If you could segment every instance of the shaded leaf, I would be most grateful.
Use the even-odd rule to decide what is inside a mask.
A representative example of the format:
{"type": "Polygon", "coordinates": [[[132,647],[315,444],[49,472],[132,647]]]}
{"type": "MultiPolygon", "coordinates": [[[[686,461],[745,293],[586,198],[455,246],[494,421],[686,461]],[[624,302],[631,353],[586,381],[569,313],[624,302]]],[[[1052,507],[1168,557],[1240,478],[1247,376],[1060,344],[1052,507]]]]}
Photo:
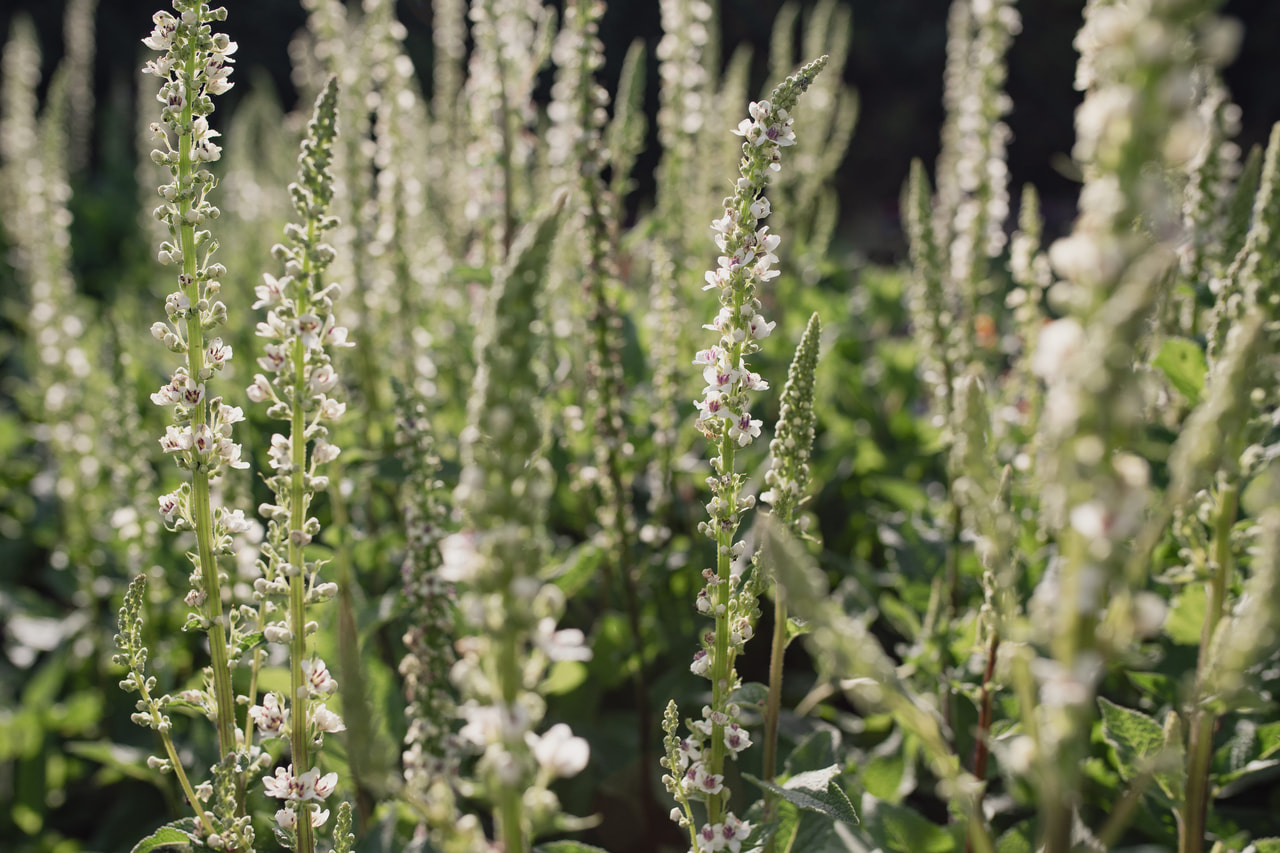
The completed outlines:
{"type": "Polygon", "coordinates": [[[837,764],[820,770],[803,772],[794,776],[781,786],[761,780],[749,774],[742,774],[745,778],[764,790],[771,791],[800,808],[828,816],[833,819],[854,825],[858,824],[858,818],[849,799],[837,781],[841,769],[837,764]]]}

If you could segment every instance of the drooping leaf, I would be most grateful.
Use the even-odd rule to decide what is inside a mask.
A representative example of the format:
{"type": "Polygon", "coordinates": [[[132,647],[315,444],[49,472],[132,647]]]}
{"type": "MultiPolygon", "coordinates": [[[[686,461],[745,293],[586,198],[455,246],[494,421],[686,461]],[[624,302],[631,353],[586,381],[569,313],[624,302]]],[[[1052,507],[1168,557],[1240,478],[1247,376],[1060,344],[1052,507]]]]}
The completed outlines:
{"type": "Polygon", "coordinates": [[[840,765],[833,765],[824,769],[804,772],[795,775],[781,786],[761,780],[748,774],[743,774],[745,778],[764,790],[771,791],[802,809],[825,815],[830,818],[854,825],[858,824],[858,818],[849,799],[837,780],[840,773],[840,765]]]}

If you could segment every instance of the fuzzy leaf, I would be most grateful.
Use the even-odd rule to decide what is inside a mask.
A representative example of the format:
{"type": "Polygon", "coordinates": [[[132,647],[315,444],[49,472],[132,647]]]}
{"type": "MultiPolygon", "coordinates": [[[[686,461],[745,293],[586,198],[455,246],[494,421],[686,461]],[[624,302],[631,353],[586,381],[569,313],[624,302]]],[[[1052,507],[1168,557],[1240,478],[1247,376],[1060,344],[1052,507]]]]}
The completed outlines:
{"type": "Polygon", "coordinates": [[[818,813],[852,825],[857,825],[858,819],[852,805],[844,791],[836,781],[841,769],[837,764],[823,769],[804,772],[794,776],[781,786],[761,780],[748,774],[743,774],[745,778],[762,789],[771,791],[802,809],[818,813]]]}
{"type": "Polygon", "coordinates": [[[1173,387],[1193,406],[1197,405],[1204,386],[1207,369],[1207,363],[1204,352],[1196,342],[1183,338],[1170,338],[1164,342],[1153,363],[1155,367],[1162,371],[1173,387]]]}
{"type": "Polygon", "coordinates": [[[1124,781],[1130,781],[1145,773],[1152,772],[1155,780],[1166,795],[1176,801],[1180,801],[1185,785],[1185,776],[1181,760],[1172,760],[1183,751],[1180,742],[1176,748],[1166,748],[1164,729],[1155,720],[1140,712],[1124,708],[1100,696],[1098,701],[1102,717],[1102,732],[1104,740],[1115,749],[1117,766],[1124,781]]]}
{"type": "Polygon", "coordinates": [[[839,749],[839,732],[831,729],[821,729],[807,735],[799,741],[784,762],[783,771],[789,778],[806,770],[811,770],[830,766],[836,762],[839,749]]]}
{"type": "Polygon", "coordinates": [[[191,830],[194,829],[194,821],[188,818],[173,822],[160,827],[147,837],[137,843],[130,853],[147,853],[168,848],[175,850],[189,850],[192,842],[191,830]]]}

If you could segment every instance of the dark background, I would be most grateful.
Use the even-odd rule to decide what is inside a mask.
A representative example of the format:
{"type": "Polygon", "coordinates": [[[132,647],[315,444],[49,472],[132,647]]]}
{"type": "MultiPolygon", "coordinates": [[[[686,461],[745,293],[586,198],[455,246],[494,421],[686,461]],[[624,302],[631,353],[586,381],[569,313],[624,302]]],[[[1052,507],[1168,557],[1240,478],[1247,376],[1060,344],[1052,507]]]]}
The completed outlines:
{"type": "MultiPolygon", "coordinates": [[[[862,107],[853,143],[839,177],[843,215],[842,238],[879,262],[900,258],[902,247],[897,211],[898,193],[913,156],[931,164],[936,155],[942,115],[941,92],[948,0],[849,0],[854,19],[854,44],[846,75],[859,94],[862,107]]],[[[1009,121],[1015,137],[1009,151],[1014,199],[1022,182],[1034,182],[1044,197],[1050,235],[1065,229],[1073,216],[1076,188],[1055,169],[1065,162],[1073,140],[1072,114],[1079,97],[1072,87],[1076,55],[1070,43],[1081,22],[1082,0],[1022,0],[1023,29],[1011,50],[1008,89],[1015,106],[1009,121]]],[[[102,0],[97,13],[97,143],[89,171],[77,183],[78,207],[92,206],[95,193],[109,206],[127,182],[132,169],[113,160],[132,158],[132,91],[136,69],[149,53],[140,43],[163,0],[102,0]]],[[[1242,21],[1245,34],[1239,57],[1225,75],[1235,99],[1244,109],[1242,147],[1264,143],[1272,123],[1280,119],[1280,65],[1275,57],[1280,30],[1280,3],[1275,0],[1230,0],[1224,11],[1242,21]]],[[[288,108],[294,103],[286,47],[291,35],[303,25],[305,14],[295,0],[229,1],[225,30],[239,43],[237,87],[219,100],[219,115],[229,115],[248,82],[266,72],[288,108]]],[[[610,61],[603,74],[611,86],[629,41],[644,37],[650,49],[649,105],[656,110],[656,76],[651,53],[661,35],[657,0],[611,0],[602,31],[610,61]]],[[[763,89],[770,30],[782,0],[720,0],[725,53],[744,41],[755,46],[755,90],[763,89]]],[[[62,0],[8,0],[0,4],[0,30],[7,35],[11,18],[19,10],[34,17],[43,49],[46,81],[62,51],[62,0]]],[[[425,81],[431,68],[430,0],[400,0],[397,12],[410,31],[408,47],[425,81]]]]}

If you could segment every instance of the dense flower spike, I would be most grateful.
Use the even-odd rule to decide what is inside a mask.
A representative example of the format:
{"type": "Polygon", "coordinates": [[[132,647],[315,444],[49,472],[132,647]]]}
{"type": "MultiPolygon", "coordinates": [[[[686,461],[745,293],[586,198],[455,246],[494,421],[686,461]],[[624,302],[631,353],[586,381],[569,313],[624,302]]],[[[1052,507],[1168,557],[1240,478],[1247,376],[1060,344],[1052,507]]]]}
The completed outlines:
{"type": "Polygon", "coordinates": [[[313,829],[326,821],[328,810],[312,810],[310,800],[323,801],[337,784],[335,772],[321,777],[312,764],[312,748],[323,743],[323,734],[344,730],[343,722],[322,702],[338,688],[323,660],[308,656],[306,605],[334,596],[337,585],[317,581],[321,563],[306,561],[306,548],[320,531],[319,521],[308,514],[312,498],[329,483],[317,468],[337,457],[340,449],[330,442],[326,423],[343,415],[346,406],[333,396],[339,383],[330,352],[349,345],[346,328],[335,324],[333,304],[340,294],[339,286],[322,282],[336,251],[323,239],[338,223],[329,213],[334,191],[330,166],[337,121],[337,81],[331,78],[319,97],[300,153],[298,181],[288,187],[300,222],[286,226],[285,233],[290,245],[276,244],[272,253],[286,265],[283,279],[266,274],[254,307],[268,308],[267,321],[258,323],[257,335],[266,341],[259,364],[266,372],[257,374],[247,393],[254,402],[269,402],[268,415],[290,423],[290,432],[273,434],[268,455],[274,499],[260,508],[269,523],[263,577],[257,588],[267,614],[277,612],[269,598],[286,598],[286,619],[264,625],[266,641],[289,646],[291,681],[287,734],[283,712],[270,694],[254,716],[264,734],[289,738],[293,764],[264,779],[268,795],[287,800],[276,819],[296,853],[311,853],[315,848],[313,829]]]}
{"type": "Polygon", "coordinates": [[[406,652],[398,667],[405,686],[407,729],[402,760],[407,797],[425,817],[425,830],[436,844],[443,844],[459,818],[450,781],[457,776],[460,762],[460,746],[452,725],[457,714],[456,697],[448,685],[449,671],[457,657],[452,643],[457,599],[455,587],[441,576],[441,545],[449,530],[443,482],[437,479],[440,463],[425,404],[407,389],[403,394],[396,441],[407,472],[403,494],[406,552],[401,568],[403,595],[412,616],[403,639],[406,652]]]}
{"type": "Polygon", "coordinates": [[[226,35],[212,33],[211,22],[226,20],[226,9],[211,9],[201,0],[174,0],[174,13],[156,12],[153,32],[142,43],[162,55],[148,62],[143,71],[160,79],[161,121],[150,126],[157,147],[150,156],[155,163],[168,168],[173,180],[159,189],[162,202],[153,215],[167,226],[168,238],[157,253],[161,264],[178,266],[177,287],[166,299],[167,321],[154,323],[151,333],[170,350],[187,356],[170,381],[151,397],[158,406],[172,406],[175,420],[159,443],[192,478],[178,492],[161,498],[160,509],[170,530],[193,530],[197,541],[191,591],[185,600],[194,609],[189,624],[207,632],[211,654],[212,694],[220,757],[238,750],[228,648],[231,638],[223,615],[222,586],[216,557],[232,553],[232,536],[241,530],[241,514],[211,507],[210,481],[228,468],[247,468],[233,435],[233,426],[244,418],[240,408],[227,405],[211,389],[213,379],[231,359],[231,350],[219,339],[205,337],[225,323],[228,309],[218,298],[225,269],[211,258],[219,245],[206,228],[220,213],[207,197],[217,181],[205,165],[219,159],[221,150],[208,120],[214,109],[212,97],[230,90],[231,57],[237,46],[226,35]]]}
{"type": "MultiPolygon", "coordinates": [[[[1176,268],[1177,234],[1181,219],[1164,170],[1180,167],[1208,131],[1191,98],[1179,94],[1197,66],[1213,70],[1234,50],[1227,25],[1215,16],[1216,0],[1172,0],[1156,3],[1089,3],[1076,43],[1081,53],[1076,85],[1086,93],[1077,113],[1075,155],[1085,176],[1073,233],[1051,245],[1049,256],[1055,273],[1063,279],[1050,289],[1050,301],[1066,314],[1041,331],[1031,366],[1046,382],[1039,458],[1042,516],[1056,537],[1061,560],[1042,583],[1042,598],[1069,602],[1041,624],[1053,658],[1040,662],[1041,702],[1034,710],[1039,761],[1037,782],[1046,808],[1044,839],[1049,853],[1070,849],[1076,784],[1095,692],[1111,649],[1101,642],[1098,627],[1105,613],[1134,605],[1133,586],[1145,580],[1146,560],[1128,561],[1128,550],[1149,508],[1152,493],[1150,464],[1132,450],[1139,445],[1143,425],[1142,390],[1132,361],[1176,268]]],[[[1202,804],[1185,812],[1183,830],[1199,847],[1204,836],[1202,804]]]]}
{"type": "Polygon", "coordinates": [[[743,585],[739,561],[746,543],[734,541],[743,513],[755,505],[754,497],[739,496],[746,477],[735,470],[733,455],[760,435],[761,420],[750,417],[748,392],[768,389],[768,383],[749,369],[746,358],[760,349],[759,341],[768,336],[775,324],[763,318],[759,287],[777,276],[775,251],[781,240],[758,222],[769,214],[770,205],[764,194],[773,173],[780,169],[781,149],[795,143],[789,112],[827,62],[825,56],[807,65],[774,89],[770,99],[750,104],[749,115],[733,132],[743,138],[740,172],[733,195],[724,200],[724,216],[712,223],[713,238],[722,253],[715,269],[705,274],[706,290],[716,290],[721,308],[707,328],[720,334],[718,344],[698,352],[693,362],[707,384],[698,408],[697,428],[718,448],[712,459],[711,498],[706,507],[712,520],[700,524],[699,531],[716,543],[717,565],[704,571],[707,586],[698,594],[697,609],[715,619],[715,628],[690,668],[712,681],[712,703],[703,709],[703,720],[693,724],[689,736],[701,758],[690,763],[679,779],[675,754],[669,749],[663,764],[669,771],[663,782],[682,806],[674,816],[689,831],[693,851],[722,850],[724,826],[735,826],[723,782],[724,758],[737,755],[724,737],[735,723],[739,708],[728,700],[738,680],[733,661],[751,636],[758,607],[754,585],[743,585]],[[706,803],[707,823],[697,830],[690,800],[706,803]]]}

